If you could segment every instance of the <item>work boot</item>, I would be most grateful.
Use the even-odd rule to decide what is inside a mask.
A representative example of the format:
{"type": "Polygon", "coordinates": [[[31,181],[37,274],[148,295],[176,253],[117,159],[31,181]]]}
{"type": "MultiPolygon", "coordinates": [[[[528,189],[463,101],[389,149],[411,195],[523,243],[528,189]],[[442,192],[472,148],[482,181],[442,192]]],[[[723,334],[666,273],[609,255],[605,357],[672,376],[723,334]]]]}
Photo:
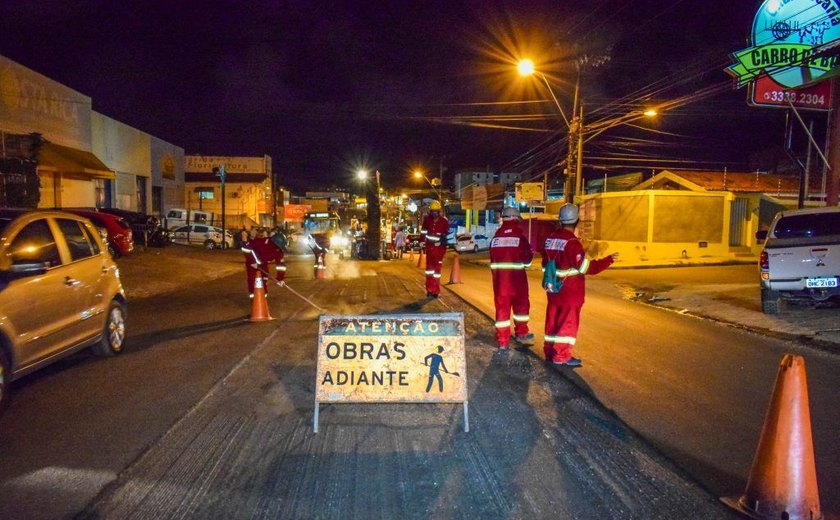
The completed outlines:
{"type": "Polygon", "coordinates": [[[510,347],[506,344],[504,344],[498,343],[497,346],[498,349],[502,350],[506,350],[510,347]]]}
{"type": "Polygon", "coordinates": [[[577,368],[582,366],[582,361],[577,358],[573,357],[566,361],[559,361],[555,360],[551,362],[557,366],[563,366],[573,368],[577,368]]]}
{"type": "Polygon", "coordinates": [[[535,341],[535,337],[533,333],[529,333],[521,336],[514,336],[514,340],[521,345],[526,346],[532,346],[535,341]]]}

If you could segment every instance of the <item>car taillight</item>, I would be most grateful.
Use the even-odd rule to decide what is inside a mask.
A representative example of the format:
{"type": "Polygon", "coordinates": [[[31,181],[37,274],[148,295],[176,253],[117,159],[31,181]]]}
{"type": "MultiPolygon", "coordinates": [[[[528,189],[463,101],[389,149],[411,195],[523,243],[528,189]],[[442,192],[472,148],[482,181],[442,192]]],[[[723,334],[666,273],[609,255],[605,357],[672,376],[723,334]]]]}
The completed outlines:
{"type": "Polygon", "coordinates": [[[762,250],[760,254],[759,260],[759,264],[761,269],[769,269],[769,257],[766,251],[762,250]]]}

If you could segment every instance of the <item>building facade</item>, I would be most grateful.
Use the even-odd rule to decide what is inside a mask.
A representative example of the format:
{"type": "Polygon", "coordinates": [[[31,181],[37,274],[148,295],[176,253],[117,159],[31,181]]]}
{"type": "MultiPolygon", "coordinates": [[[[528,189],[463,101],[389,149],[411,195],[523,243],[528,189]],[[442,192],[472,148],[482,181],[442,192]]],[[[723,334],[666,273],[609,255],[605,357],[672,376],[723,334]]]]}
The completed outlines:
{"type": "Polygon", "coordinates": [[[225,225],[229,228],[271,227],[275,225],[274,216],[278,209],[273,196],[271,158],[267,155],[260,157],[243,157],[184,155],[185,195],[186,209],[208,211],[214,214],[214,222],[219,221],[222,214],[222,179],[214,172],[214,168],[225,167],[224,206],[225,225]]]}
{"type": "MultiPolygon", "coordinates": [[[[37,151],[32,158],[39,181],[38,207],[111,207],[157,214],[166,211],[164,193],[183,183],[183,170],[177,167],[183,150],[93,110],[91,98],[0,55],[0,143],[0,159],[20,152],[20,147],[6,148],[5,143],[21,141],[7,136],[27,136],[37,151]],[[173,166],[167,169],[170,179],[164,180],[163,169],[155,160],[170,163],[164,156],[168,156],[173,166]],[[152,197],[159,190],[161,194],[161,207],[153,208],[152,197]],[[161,178],[157,178],[153,172],[161,168],[161,178]],[[158,154],[153,153],[153,143],[160,150],[158,154]]],[[[5,183],[18,178],[12,170],[18,167],[18,162],[0,160],[0,176],[5,183]]],[[[172,196],[173,204],[178,202],[178,196],[172,196]]]]}

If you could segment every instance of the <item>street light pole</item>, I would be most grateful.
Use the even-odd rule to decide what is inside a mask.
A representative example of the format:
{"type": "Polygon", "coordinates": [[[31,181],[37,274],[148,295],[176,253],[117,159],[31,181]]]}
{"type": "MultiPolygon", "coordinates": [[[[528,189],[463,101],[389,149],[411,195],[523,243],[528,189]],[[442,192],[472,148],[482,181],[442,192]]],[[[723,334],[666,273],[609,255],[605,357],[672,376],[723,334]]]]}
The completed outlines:
{"type": "Polygon", "coordinates": [[[574,198],[581,193],[583,159],[583,103],[580,93],[581,69],[580,61],[575,60],[576,72],[576,79],[573,100],[572,119],[569,125],[568,142],[567,169],[568,174],[564,186],[564,200],[568,203],[574,203],[574,198]]]}
{"type": "MultiPolygon", "coordinates": [[[[652,109],[632,112],[610,120],[592,122],[587,130],[595,132],[586,138],[585,134],[583,102],[581,98],[580,87],[582,68],[583,64],[587,63],[592,59],[586,56],[575,60],[576,72],[576,79],[571,116],[571,120],[568,119],[553,90],[545,75],[535,68],[533,61],[526,59],[521,60],[517,67],[521,76],[537,74],[545,84],[568,129],[567,139],[566,176],[564,184],[564,200],[573,204],[575,196],[581,195],[583,189],[583,180],[582,176],[583,162],[583,145],[594,137],[611,128],[645,117],[651,117],[657,115],[656,110],[652,109]]],[[[548,172],[543,175],[547,194],[548,184],[548,172]]],[[[603,62],[603,58],[597,58],[594,65],[603,62]]]]}

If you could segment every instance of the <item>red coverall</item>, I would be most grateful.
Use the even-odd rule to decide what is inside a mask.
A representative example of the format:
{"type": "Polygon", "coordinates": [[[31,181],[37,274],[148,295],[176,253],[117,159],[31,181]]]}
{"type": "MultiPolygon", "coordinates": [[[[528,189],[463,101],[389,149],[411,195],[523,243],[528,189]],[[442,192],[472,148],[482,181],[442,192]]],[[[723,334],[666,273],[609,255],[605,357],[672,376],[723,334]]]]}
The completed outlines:
{"type": "Polygon", "coordinates": [[[550,259],[555,259],[558,279],[564,282],[559,292],[547,294],[547,306],[545,322],[544,351],[547,361],[566,362],[572,358],[571,351],[576,342],[579,327],[580,313],[585,298],[585,275],[595,275],[609,267],[613,262],[612,255],[596,260],[588,260],[581,243],[572,231],[562,228],[547,236],[542,261],[543,268],[550,259]]]}
{"type": "Polygon", "coordinates": [[[526,269],[530,267],[533,255],[526,237],[516,220],[504,221],[492,239],[490,247],[490,267],[493,281],[495,308],[495,323],[497,344],[501,347],[508,347],[511,333],[511,307],[513,307],[514,332],[516,336],[526,336],[529,332],[528,324],[530,303],[529,298],[529,290],[526,269]]]}
{"type": "Polygon", "coordinates": [[[325,258],[329,248],[329,237],[319,235],[317,238],[314,236],[310,236],[309,241],[309,245],[315,257],[314,272],[314,277],[318,279],[319,271],[327,270],[325,258]]]}
{"type": "Polygon", "coordinates": [[[425,272],[426,278],[425,286],[428,294],[436,296],[440,294],[440,284],[442,261],[446,251],[446,238],[449,231],[449,223],[447,219],[440,214],[436,220],[428,214],[424,219],[421,228],[421,234],[425,236],[426,241],[425,245],[426,263],[426,268],[425,272]]]}
{"type": "MultiPolygon", "coordinates": [[[[276,278],[281,281],[284,279],[286,268],[284,261],[284,252],[269,238],[254,238],[242,244],[241,250],[244,254],[249,295],[253,298],[255,277],[259,274],[265,281],[265,275],[251,265],[255,264],[264,271],[268,272],[269,268],[268,264],[273,262],[276,266],[276,278]]],[[[268,284],[264,283],[265,290],[267,295],[268,289],[268,284]]]]}

